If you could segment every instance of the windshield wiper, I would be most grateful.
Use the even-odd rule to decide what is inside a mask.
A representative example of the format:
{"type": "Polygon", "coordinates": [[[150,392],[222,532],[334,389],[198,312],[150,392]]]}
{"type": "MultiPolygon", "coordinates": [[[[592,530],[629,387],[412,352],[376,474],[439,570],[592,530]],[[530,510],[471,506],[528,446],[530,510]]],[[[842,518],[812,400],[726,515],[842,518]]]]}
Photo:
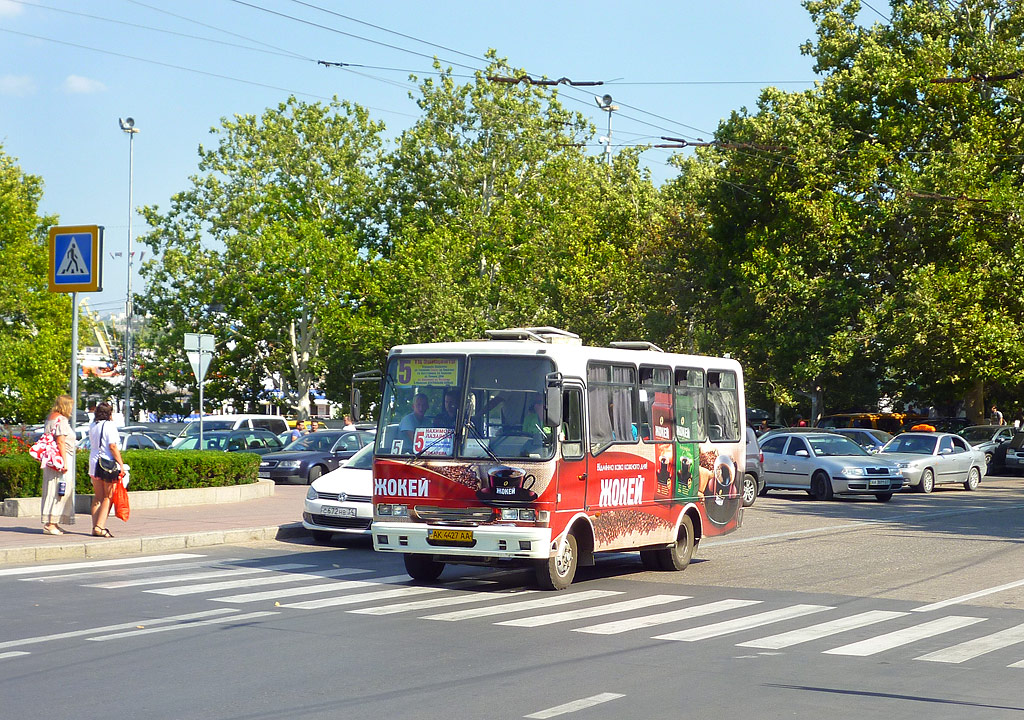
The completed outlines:
{"type": "Polygon", "coordinates": [[[487,454],[492,461],[499,465],[504,464],[491,450],[477,429],[471,418],[465,422],[464,427],[470,430],[475,440],[479,442],[480,446],[487,454]]]}

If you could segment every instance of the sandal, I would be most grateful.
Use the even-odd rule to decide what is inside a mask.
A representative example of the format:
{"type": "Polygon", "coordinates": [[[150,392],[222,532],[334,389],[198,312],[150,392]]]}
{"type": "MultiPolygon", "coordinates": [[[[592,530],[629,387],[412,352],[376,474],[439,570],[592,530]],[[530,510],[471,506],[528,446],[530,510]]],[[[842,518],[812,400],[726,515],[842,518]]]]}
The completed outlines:
{"type": "Polygon", "coordinates": [[[53,535],[62,535],[66,532],[58,527],[49,528],[45,527],[43,529],[44,534],[53,535]]]}
{"type": "Polygon", "coordinates": [[[107,528],[101,528],[97,526],[93,530],[93,535],[99,537],[113,538],[114,537],[107,528]]]}

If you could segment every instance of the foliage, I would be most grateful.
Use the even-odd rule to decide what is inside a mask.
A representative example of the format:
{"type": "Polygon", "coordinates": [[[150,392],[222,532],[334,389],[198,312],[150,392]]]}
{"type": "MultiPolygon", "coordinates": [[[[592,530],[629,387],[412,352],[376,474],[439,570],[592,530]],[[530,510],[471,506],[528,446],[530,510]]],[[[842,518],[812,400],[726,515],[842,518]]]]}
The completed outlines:
{"type": "Polygon", "coordinates": [[[23,172],[0,145],[0,419],[17,422],[37,422],[44,416],[56,396],[66,391],[70,375],[70,357],[71,301],[65,293],[49,293],[47,282],[48,253],[47,248],[47,227],[55,223],[56,218],[37,215],[43,187],[41,178],[23,172]]]}

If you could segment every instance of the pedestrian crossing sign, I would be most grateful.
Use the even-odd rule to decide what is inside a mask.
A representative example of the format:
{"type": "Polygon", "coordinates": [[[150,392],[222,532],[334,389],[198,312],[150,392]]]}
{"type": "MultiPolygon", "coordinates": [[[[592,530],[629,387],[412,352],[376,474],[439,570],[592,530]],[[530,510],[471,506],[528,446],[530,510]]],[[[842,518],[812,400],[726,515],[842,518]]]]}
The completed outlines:
{"type": "Polygon", "coordinates": [[[98,292],[102,290],[102,244],[103,226],[87,225],[85,226],[57,226],[49,228],[49,291],[54,292],[98,292]]]}

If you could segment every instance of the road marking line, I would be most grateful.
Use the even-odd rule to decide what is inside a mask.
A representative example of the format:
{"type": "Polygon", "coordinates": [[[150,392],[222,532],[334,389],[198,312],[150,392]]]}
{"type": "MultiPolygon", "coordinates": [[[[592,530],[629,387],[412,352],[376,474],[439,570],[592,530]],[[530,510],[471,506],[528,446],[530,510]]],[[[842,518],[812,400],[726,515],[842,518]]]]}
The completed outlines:
{"type": "Polygon", "coordinates": [[[543,720],[565,714],[589,708],[606,702],[624,697],[626,695],[615,693],[603,693],[567,703],[531,714],[523,717],[533,720],[543,720]]]}
{"type": "MultiPolygon", "coordinates": [[[[277,599],[295,596],[370,587],[404,581],[408,581],[408,576],[403,574],[366,580],[349,580],[279,589],[212,598],[209,600],[217,602],[245,603],[277,599]]],[[[368,570],[352,570],[353,573],[371,572],[368,570]]]]}
{"type": "Polygon", "coordinates": [[[54,582],[89,576],[107,575],[122,576],[128,576],[148,574],[173,570],[208,568],[241,561],[241,558],[225,558],[218,560],[209,560],[197,562],[175,563],[150,567],[139,567],[118,569],[96,570],[67,573],[58,575],[23,578],[19,579],[23,582],[54,582]]]}
{"type": "Polygon", "coordinates": [[[302,602],[283,605],[280,607],[302,609],[315,609],[374,601],[384,599],[439,592],[445,589],[440,587],[405,586],[388,589],[302,602]]]}
{"type": "Polygon", "coordinates": [[[87,638],[88,640],[100,642],[105,641],[184,629],[200,626],[223,624],[234,624],[241,621],[280,614],[274,611],[261,611],[205,620],[193,621],[158,627],[150,627],[124,632],[87,638]]]}
{"type": "Polygon", "coordinates": [[[136,627],[157,625],[185,620],[222,615],[238,612],[234,609],[220,608],[218,609],[154,619],[143,619],[138,621],[74,631],[0,642],[0,649],[40,643],[55,640],[84,636],[102,632],[122,630],[136,627]]]}
{"type": "Polygon", "coordinates": [[[536,593],[536,589],[510,592],[472,591],[461,595],[430,598],[424,600],[412,601],[346,611],[354,614],[385,615],[403,612],[414,611],[465,604],[476,602],[484,602],[536,593]]]}
{"type": "MultiPolygon", "coordinates": [[[[272,585],[298,582],[316,577],[323,577],[327,578],[343,576],[352,573],[350,569],[334,569],[330,570],[303,572],[281,572],[269,577],[265,576],[251,577],[235,580],[231,580],[178,587],[159,588],[147,590],[143,592],[170,596],[179,596],[226,590],[245,587],[272,585]]],[[[312,567],[308,565],[294,565],[295,568],[301,568],[312,567]]],[[[285,564],[277,567],[283,571],[289,566],[285,564]]]]}
{"type": "Polygon", "coordinates": [[[98,567],[106,567],[137,564],[163,561],[205,557],[205,555],[197,554],[186,554],[182,553],[135,558],[125,558],[74,563],[66,563],[48,566],[40,566],[0,569],[0,577],[38,573],[48,573],[74,569],[98,567]]]}
{"type": "Polygon", "coordinates": [[[1024,660],[1022,660],[1015,663],[1009,665],[1006,667],[1015,668],[1024,668],[1024,660]]]}
{"type": "Polygon", "coordinates": [[[494,605],[426,616],[421,619],[448,621],[457,621],[526,610],[530,610],[613,596],[623,594],[618,591],[610,591],[593,590],[557,595],[547,595],[542,598],[494,605]]]}
{"type": "Polygon", "coordinates": [[[988,595],[993,594],[1009,589],[1024,586],[1024,579],[978,591],[946,600],[922,606],[913,609],[914,612],[926,612],[957,604],[988,595]]]}
{"type": "Polygon", "coordinates": [[[248,575],[271,572],[275,570],[313,567],[310,565],[282,564],[260,567],[212,569],[193,573],[175,574],[129,580],[112,581],[103,583],[91,584],[84,586],[105,589],[114,589],[197,580],[248,575]]]}
{"type": "Polygon", "coordinates": [[[862,657],[888,650],[923,639],[982,622],[984,618],[960,616],[948,616],[914,626],[878,636],[873,638],[824,651],[825,654],[858,656],[862,657]]]}
{"type": "Polygon", "coordinates": [[[798,604],[792,606],[699,627],[656,636],[652,639],[683,641],[690,642],[707,639],[802,616],[833,609],[834,607],[805,604],[798,604]]]}
{"type": "Polygon", "coordinates": [[[32,654],[25,651],[11,651],[13,652],[0,653],[0,660],[21,656],[32,654]]]}
{"type": "Polygon", "coordinates": [[[634,618],[609,622],[581,628],[574,629],[573,632],[581,632],[593,634],[615,634],[632,630],[645,628],[661,624],[698,617],[719,612],[741,608],[757,604],[762,601],[733,599],[728,599],[705,604],[634,618]]]}
{"type": "Polygon", "coordinates": [[[750,647],[766,649],[780,649],[855,629],[909,614],[905,612],[876,610],[865,612],[816,625],[737,644],[740,647],[750,647]]]}
{"type": "Polygon", "coordinates": [[[674,595],[653,595],[600,606],[571,610],[550,614],[533,616],[500,622],[496,625],[523,627],[534,627],[610,614],[649,607],[683,600],[692,599],[692,596],[674,595]]]}
{"type": "Polygon", "coordinates": [[[972,659],[978,656],[1019,643],[1024,642],[1024,623],[983,637],[963,642],[957,645],[920,656],[914,659],[934,662],[957,663],[972,659]]]}

